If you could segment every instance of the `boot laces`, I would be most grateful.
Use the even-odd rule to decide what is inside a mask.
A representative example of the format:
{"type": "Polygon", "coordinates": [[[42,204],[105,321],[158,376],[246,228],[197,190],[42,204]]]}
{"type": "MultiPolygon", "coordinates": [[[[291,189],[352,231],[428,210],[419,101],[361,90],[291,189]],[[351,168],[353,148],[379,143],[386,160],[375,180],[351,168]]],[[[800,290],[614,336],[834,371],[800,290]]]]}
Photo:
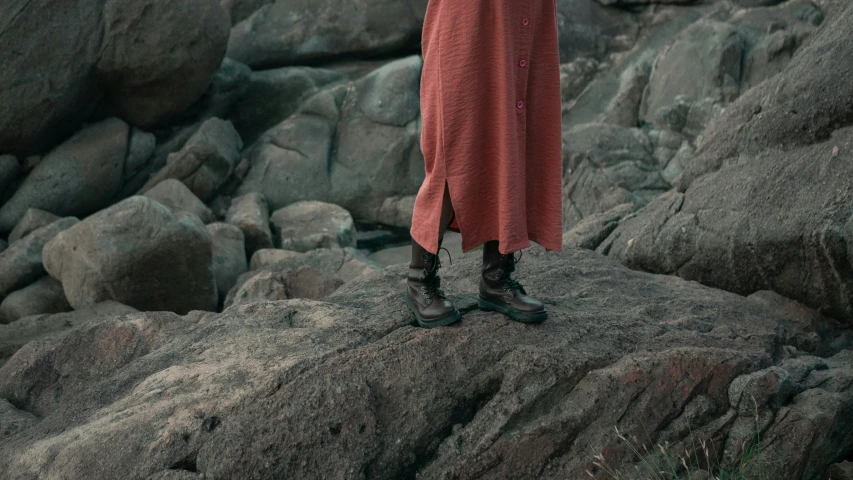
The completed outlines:
{"type": "Polygon", "coordinates": [[[519,262],[523,254],[520,250],[517,259],[513,253],[501,255],[498,283],[507,291],[518,290],[525,295],[527,293],[520,282],[512,277],[512,275],[515,271],[516,264],[519,262]]]}
{"type": "MultiPolygon", "coordinates": [[[[445,293],[440,287],[440,278],[438,271],[441,267],[439,255],[426,252],[421,257],[426,266],[423,271],[424,277],[421,288],[423,295],[428,298],[439,297],[445,297],[445,293]]],[[[439,251],[444,249],[452,266],[452,259],[448,250],[442,247],[439,251]]]]}

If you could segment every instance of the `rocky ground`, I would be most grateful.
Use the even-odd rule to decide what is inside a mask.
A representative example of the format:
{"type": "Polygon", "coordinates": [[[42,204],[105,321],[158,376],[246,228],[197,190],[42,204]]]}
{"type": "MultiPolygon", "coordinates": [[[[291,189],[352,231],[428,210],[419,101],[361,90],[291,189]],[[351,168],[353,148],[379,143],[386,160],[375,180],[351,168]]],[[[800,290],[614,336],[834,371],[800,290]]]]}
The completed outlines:
{"type": "Polygon", "coordinates": [[[462,254],[456,234],[446,239],[454,263],[443,261],[444,283],[466,314],[460,325],[429,331],[416,328],[402,301],[412,205],[424,173],[419,143],[419,38],[427,0],[209,0],[141,2],[37,0],[1,5],[0,102],[0,470],[9,478],[656,478],[702,478],[736,472],[749,479],[853,479],[853,67],[853,5],[843,0],[558,0],[564,139],[564,252],[529,249],[522,258],[522,280],[553,312],[541,326],[522,326],[474,308],[479,251],[462,254]],[[685,470],[678,457],[696,459],[685,470]]]}

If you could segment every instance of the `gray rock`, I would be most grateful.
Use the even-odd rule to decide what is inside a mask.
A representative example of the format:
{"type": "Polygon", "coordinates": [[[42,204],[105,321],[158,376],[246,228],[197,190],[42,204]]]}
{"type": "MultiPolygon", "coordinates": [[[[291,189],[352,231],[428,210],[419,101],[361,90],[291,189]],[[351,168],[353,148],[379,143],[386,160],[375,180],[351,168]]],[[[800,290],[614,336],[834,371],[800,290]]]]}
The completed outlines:
{"type": "Polygon", "coordinates": [[[217,299],[212,260],[212,241],[206,229],[196,216],[181,212],[174,213],[167,207],[144,196],[133,196],[87,218],[79,224],[51,240],[44,248],[44,268],[55,278],[61,281],[70,304],[77,309],[107,300],[114,300],[141,310],[166,310],[184,313],[193,309],[215,310],[217,299]]]}
{"type": "Polygon", "coordinates": [[[172,178],[182,181],[201,201],[206,202],[213,199],[222,185],[226,182],[240,159],[240,151],[243,145],[239,135],[234,129],[230,121],[212,118],[203,123],[178,152],[170,154],[167,159],[167,165],[162,169],[143,186],[139,193],[144,193],[166,179],[172,178]]]}
{"type": "Polygon", "coordinates": [[[342,207],[333,204],[315,201],[301,201],[275,211],[270,218],[276,243],[279,248],[304,252],[318,248],[349,247],[356,247],[356,232],[352,215],[342,207]]]}
{"type": "Polygon", "coordinates": [[[384,53],[416,45],[426,9],[426,0],[416,0],[401,2],[394,0],[366,1],[323,0],[311,2],[304,0],[297,1],[279,0],[261,7],[245,20],[234,26],[228,44],[227,56],[259,70],[339,56],[345,54],[360,56],[367,54],[384,53]]]}
{"type": "Polygon", "coordinates": [[[618,225],[621,220],[635,211],[637,207],[633,204],[629,203],[624,203],[616,206],[604,212],[593,214],[586,217],[570,229],[564,232],[562,244],[564,248],[581,248],[594,250],[603,242],[618,225]]]}
{"type": "Polygon", "coordinates": [[[679,113],[678,109],[707,99],[718,104],[725,104],[735,99],[740,93],[742,58],[745,42],[740,33],[733,25],[704,18],[683,31],[672,46],[662,52],[654,62],[648,81],[648,88],[640,109],[640,117],[655,125],[681,131],[686,122],[674,122],[670,117],[681,115],[685,118],[690,113],[679,113]]]}
{"type": "Polygon", "coordinates": [[[0,323],[10,323],[27,316],[33,315],[66,312],[72,309],[65,296],[61,283],[49,276],[45,276],[35,282],[19,290],[10,293],[0,304],[0,323]]]}
{"type": "Polygon", "coordinates": [[[411,227],[414,206],[416,195],[409,195],[407,196],[395,196],[386,198],[380,208],[377,220],[381,223],[386,225],[407,228],[411,227]]]}
{"type": "Polygon", "coordinates": [[[241,94],[228,114],[229,118],[245,143],[249,144],[253,142],[264,132],[295,113],[304,98],[315,93],[323,86],[335,80],[343,78],[341,73],[326,69],[309,67],[296,66],[250,72],[242,87],[241,94]]]}
{"type": "Polygon", "coordinates": [[[24,238],[12,244],[0,253],[0,296],[5,296],[14,291],[24,287],[44,276],[46,272],[42,262],[42,249],[54,236],[78,223],[78,219],[71,217],[67,217],[35,230],[24,238]]]}
{"type": "Polygon", "coordinates": [[[0,360],[10,357],[19,349],[29,342],[51,338],[56,340],[73,329],[89,323],[94,323],[138,311],[134,308],[111,301],[105,301],[88,308],[63,313],[34,315],[21,318],[10,324],[0,324],[0,360]]]}
{"type": "Polygon", "coordinates": [[[240,228],[244,235],[246,247],[246,255],[249,259],[259,249],[273,248],[273,240],[269,222],[269,210],[265,197],[259,193],[250,193],[233,198],[225,216],[225,221],[240,228]]]}
{"type": "Polygon", "coordinates": [[[465,257],[441,270],[447,293],[466,309],[463,321],[450,329],[417,329],[400,298],[406,269],[401,265],[374,272],[341,287],[324,301],[297,299],[240,304],[222,313],[194,312],[182,317],[166,312],[139,313],[81,326],[57,340],[29,343],[0,369],[0,395],[20,409],[37,413],[43,425],[3,441],[0,467],[12,477],[63,475],[87,479],[97,474],[149,478],[177,465],[195,465],[193,474],[213,478],[346,478],[369,467],[375,478],[399,478],[420,470],[420,477],[580,479],[600,451],[614,468],[631,472],[656,458],[607,453],[627,451],[613,429],[638,438],[668,436],[670,451],[686,451],[697,438],[719,438],[718,452],[738,442],[727,438],[732,424],[750,420],[729,407],[729,386],[736,378],[772,367],[786,369],[802,391],[775,412],[768,408],[769,452],[763,459],[771,478],[790,478],[788,467],[816,477],[853,445],[848,426],[853,418],[849,352],[823,360],[827,368],[821,371],[813,359],[781,359],[796,328],[751,300],[673,277],[634,272],[589,251],[546,252],[530,248],[519,265],[528,291],[547,302],[551,318],[535,328],[514,323],[497,313],[476,311],[470,294],[479,280],[478,256],[465,257]],[[111,453],[95,463],[79,459],[109,446],[111,453]],[[161,443],[164,427],[168,435],[186,435],[185,440],[161,443]],[[138,455],[139,448],[155,448],[155,455],[138,455]],[[419,452],[430,460],[423,464],[411,452],[419,452]]]}
{"type": "Polygon", "coordinates": [[[181,211],[196,215],[203,223],[207,224],[215,220],[214,213],[197,197],[193,193],[185,184],[178,180],[170,178],[162,181],[149,190],[143,195],[157,201],[173,210],[174,212],[181,211]]]}
{"type": "Polygon", "coordinates": [[[825,473],[823,480],[853,480],[853,462],[849,461],[844,461],[837,463],[830,466],[825,473]]]}
{"type": "Polygon", "coordinates": [[[97,67],[100,77],[112,87],[109,92],[109,101],[113,109],[130,123],[137,126],[150,127],[161,123],[182,112],[191,105],[205,92],[212,76],[218,69],[225,52],[229,23],[228,15],[216,0],[195,0],[176,2],[145,0],[128,5],[119,0],[105,0],[103,12],[104,29],[102,42],[103,47],[98,56],[97,67]]]}
{"type": "Polygon", "coordinates": [[[44,150],[78,129],[99,107],[135,125],[145,127],[160,123],[183,111],[203,94],[225,51],[229,29],[228,15],[217,0],[164,1],[145,0],[128,5],[118,0],[72,0],[59,5],[47,0],[35,0],[27,3],[13,2],[0,6],[0,17],[8,20],[3,27],[4,48],[0,55],[0,62],[4,67],[0,80],[0,151],[23,154],[44,150]]]}
{"type": "Polygon", "coordinates": [[[670,187],[662,177],[657,161],[652,155],[654,147],[645,133],[638,129],[630,129],[613,125],[592,123],[576,126],[563,133],[564,164],[563,213],[564,229],[570,229],[587,216],[605,212],[616,206],[626,203],[642,206],[670,187]]]}
{"type": "Polygon", "coordinates": [[[0,231],[9,232],[29,208],[37,208],[61,216],[86,216],[108,206],[122,185],[122,175],[128,149],[129,126],[123,121],[111,118],[85,128],[44,157],[27,176],[14,194],[0,209],[0,231]]]}
{"type": "Polygon", "coordinates": [[[302,266],[294,270],[286,270],[275,272],[267,270],[257,271],[229,293],[226,303],[226,307],[260,301],[273,301],[294,298],[301,298],[318,300],[326,297],[343,285],[344,281],[336,276],[316,270],[309,266],[302,266]]]}
{"type": "Polygon", "coordinates": [[[9,235],[8,240],[11,244],[24,237],[33,231],[41,227],[49,224],[61,218],[61,217],[45,211],[34,208],[28,208],[9,235]]]}
{"type": "Polygon", "coordinates": [[[5,194],[10,185],[17,179],[21,169],[17,159],[11,155],[0,155],[0,203],[5,198],[5,194]]]}
{"type": "Polygon", "coordinates": [[[239,276],[247,271],[248,267],[244,236],[242,231],[236,226],[226,223],[215,222],[206,226],[213,242],[213,264],[217,290],[221,298],[225,297],[230,289],[234,286],[239,276]]]}
{"type": "Polygon", "coordinates": [[[744,155],[739,162],[702,177],[683,193],[671,191],[653,201],[634,216],[625,220],[599,248],[634,268],[672,274],[742,294],[763,290],[772,290],[849,323],[853,320],[853,297],[847,292],[853,283],[853,271],[850,267],[850,248],[853,240],[853,186],[849,181],[853,173],[853,126],[836,131],[826,142],[784,151],[770,150],[758,155],[744,155]]]}
{"type": "Polygon", "coordinates": [[[0,239],[0,253],[2,253],[7,247],[8,249],[8,243],[4,240],[0,239]]]}
{"type": "Polygon", "coordinates": [[[296,114],[266,132],[247,152],[251,167],[237,193],[239,195],[254,192],[263,193],[272,211],[301,200],[317,200],[341,205],[359,219],[377,221],[382,204],[389,197],[415,194],[422,183],[424,174],[423,159],[418,147],[419,129],[417,89],[422,62],[420,56],[410,56],[389,63],[356,81],[328,86],[307,99],[296,114]]]}
{"type": "Polygon", "coordinates": [[[710,123],[697,144],[697,155],[675,184],[683,192],[696,178],[736,161],[739,156],[753,156],[768,149],[778,147],[784,149],[815,143],[829,138],[830,134],[841,126],[848,125],[853,114],[853,85],[836,79],[853,77],[853,45],[849,40],[853,35],[853,5],[847,3],[837,11],[806,44],[799,48],[782,72],[749,90],[710,123]]]}
{"type": "Polygon", "coordinates": [[[16,408],[5,399],[0,399],[0,441],[5,440],[30,428],[39,423],[39,419],[31,413],[20,410],[16,408]]]}
{"type": "Polygon", "coordinates": [[[604,6],[594,1],[582,0],[555,0],[559,35],[560,63],[566,63],[579,58],[593,58],[601,60],[611,53],[630,49],[634,44],[639,32],[639,25],[636,18],[630,15],[626,15],[618,9],[604,6]]]}
{"type": "Polygon", "coordinates": [[[309,266],[319,271],[330,274],[335,274],[347,282],[367,272],[381,268],[377,263],[371,261],[358,250],[351,248],[322,248],[304,252],[275,249],[266,249],[257,251],[252,257],[250,263],[250,270],[268,269],[279,270],[295,270],[302,266],[309,266]]]}

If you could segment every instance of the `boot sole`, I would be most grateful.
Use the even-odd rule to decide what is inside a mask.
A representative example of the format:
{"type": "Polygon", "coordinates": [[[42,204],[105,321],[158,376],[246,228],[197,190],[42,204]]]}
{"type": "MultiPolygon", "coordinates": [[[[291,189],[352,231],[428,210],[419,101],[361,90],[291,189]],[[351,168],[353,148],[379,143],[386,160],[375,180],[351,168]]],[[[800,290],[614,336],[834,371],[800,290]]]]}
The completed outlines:
{"type": "Polygon", "coordinates": [[[461,320],[461,314],[457,309],[447,315],[433,319],[425,319],[419,315],[415,307],[411,298],[408,293],[404,293],[407,305],[409,309],[415,316],[419,325],[424,328],[433,328],[452,324],[461,320]]]}
{"type": "Polygon", "coordinates": [[[503,314],[515,321],[523,323],[540,323],[544,321],[548,318],[548,314],[545,310],[537,312],[522,312],[513,308],[496,303],[480,295],[478,296],[478,305],[480,309],[488,311],[495,311],[503,314]]]}

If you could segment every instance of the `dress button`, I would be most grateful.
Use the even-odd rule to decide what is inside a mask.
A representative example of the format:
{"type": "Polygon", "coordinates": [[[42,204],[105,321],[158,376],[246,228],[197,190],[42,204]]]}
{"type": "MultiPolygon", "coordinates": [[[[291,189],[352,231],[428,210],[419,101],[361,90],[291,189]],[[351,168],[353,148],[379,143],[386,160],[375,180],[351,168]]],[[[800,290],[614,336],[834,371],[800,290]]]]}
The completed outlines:
{"type": "Polygon", "coordinates": [[[524,104],[524,102],[522,101],[518,101],[516,105],[518,109],[519,109],[523,108],[524,104]]]}
{"type": "Polygon", "coordinates": [[[525,17],[522,21],[522,24],[526,26],[529,24],[529,18],[525,17]]]}
{"type": "Polygon", "coordinates": [[[527,63],[526,60],[523,59],[519,61],[519,66],[521,67],[525,67],[527,63]]]}

